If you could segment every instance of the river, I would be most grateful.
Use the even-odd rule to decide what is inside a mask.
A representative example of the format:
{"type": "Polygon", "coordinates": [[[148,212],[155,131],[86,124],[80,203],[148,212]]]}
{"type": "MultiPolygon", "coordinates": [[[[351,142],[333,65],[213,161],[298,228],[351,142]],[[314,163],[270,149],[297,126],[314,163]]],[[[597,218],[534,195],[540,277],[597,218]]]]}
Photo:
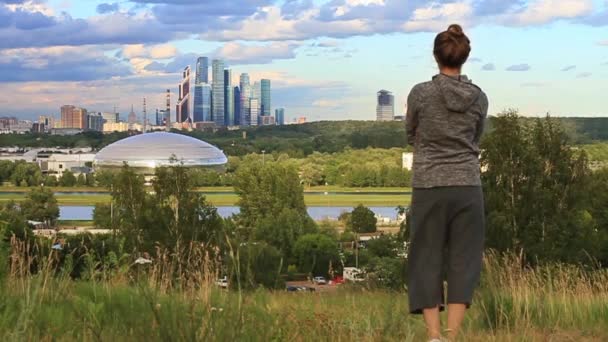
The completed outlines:
{"type": "MultiPolygon", "coordinates": [[[[94,206],[60,206],[60,220],[92,220],[94,206]]],[[[341,213],[352,211],[353,207],[316,207],[312,206],[307,208],[309,214],[314,220],[333,219],[337,219],[341,213]]],[[[387,217],[393,220],[397,220],[397,212],[395,207],[369,207],[374,213],[383,217],[387,217]]],[[[239,213],[239,207],[235,206],[219,206],[217,208],[219,214],[223,217],[229,217],[235,214],[239,213]]]]}

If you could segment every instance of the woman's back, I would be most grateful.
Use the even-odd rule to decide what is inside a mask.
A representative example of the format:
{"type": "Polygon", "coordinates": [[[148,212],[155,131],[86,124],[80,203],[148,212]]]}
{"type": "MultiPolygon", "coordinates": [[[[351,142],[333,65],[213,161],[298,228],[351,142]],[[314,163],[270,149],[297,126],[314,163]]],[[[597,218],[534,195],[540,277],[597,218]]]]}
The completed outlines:
{"type": "Polygon", "coordinates": [[[440,73],[431,81],[419,84],[411,90],[408,100],[407,130],[408,142],[415,146],[413,177],[413,188],[427,188],[447,186],[480,186],[479,142],[488,108],[488,100],[484,92],[478,87],[468,80],[467,76],[449,76],[440,73]]]}

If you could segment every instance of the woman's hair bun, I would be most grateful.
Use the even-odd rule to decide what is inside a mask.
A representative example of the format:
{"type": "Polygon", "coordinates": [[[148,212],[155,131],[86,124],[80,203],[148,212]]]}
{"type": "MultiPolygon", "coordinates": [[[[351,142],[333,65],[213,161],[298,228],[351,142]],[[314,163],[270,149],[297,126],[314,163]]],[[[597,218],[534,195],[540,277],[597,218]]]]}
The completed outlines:
{"type": "Polygon", "coordinates": [[[453,24],[448,27],[447,31],[456,36],[461,37],[459,36],[464,36],[464,34],[463,30],[461,26],[457,24],[453,24]]]}

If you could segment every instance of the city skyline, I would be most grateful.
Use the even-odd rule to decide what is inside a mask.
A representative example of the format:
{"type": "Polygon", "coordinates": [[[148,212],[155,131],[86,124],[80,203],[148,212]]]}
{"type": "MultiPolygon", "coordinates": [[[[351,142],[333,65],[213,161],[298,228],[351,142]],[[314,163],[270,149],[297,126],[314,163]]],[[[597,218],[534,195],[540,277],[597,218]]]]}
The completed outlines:
{"type": "Polygon", "coordinates": [[[390,89],[395,95],[395,116],[403,113],[406,95],[414,84],[428,80],[436,71],[431,52],[433,36],[452,22],[461,23],[472,40],[473,52],[464,71],[487,92],[490,98],[490,115],[508,108],[518,108],[526,115],[587,116],[608,115],[601,92],[608,77],[608,4],[605,0],[439,1],[371,0],[285,0],[226,1],[211,3],[179,0],[141,0],[112,3],[99,1],[69,2],[58,0],[0,0],[0,71],[0,115],[34,120],[40,115],[59,115],[58,108],[67,103],[100,112],[111,112],[115,106],[120,113],[128,113],[132,103],[138,105],[145,96],[149,101],[149,108],[164,108],[164,90],[170,87],[176,104],[176,84],[185,64],[195,69],[198,56],[225,60],[235,78],[247,70],[252,80],[271,79],[273,106],[286,108],[287,122],[305,115],[310,120],[375,120],[377,89],[390,89]]]}

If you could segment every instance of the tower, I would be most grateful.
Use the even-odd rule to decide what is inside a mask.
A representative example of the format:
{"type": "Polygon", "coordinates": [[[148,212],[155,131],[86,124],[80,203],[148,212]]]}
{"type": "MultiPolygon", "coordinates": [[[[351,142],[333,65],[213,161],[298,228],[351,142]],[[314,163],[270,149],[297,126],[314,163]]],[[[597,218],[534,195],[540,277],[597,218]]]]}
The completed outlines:
{"type": "Polygon", "coordinates": [[[384,90],[380,90],[377,94],[377,106],[376,111],[377,121],[393,121],[394,115],[394,97],[390,91],[384,90]]]}
{"type": "Polygon", "coordinates": [[[224,124],[227,126],[231,126],[235,125],[234,95],[232,85],[232,71],[229,69],[224,69],[224,92],[225,120],[224,124]]]}
{"type": "Polygon", "coordinates": [[[217,126],[225,126],[225,109],[224,68],[224,61],[215,58],[212,62],[212,71],[213,75],[212,86],[212,112],[213,120],[217,126]]]}
{"type": "Polygon", "coordinates": [[[182,80],[179,86],[179,94],[178,103],[176,106],[176,122],[181,123],[188,121],[190,117],[190,72],[191,70],[189,65],[184,70],[182,80]]]}
{"type": "Polygon", "coordinates": [[[144,96],[143,101],[143,132],[144,134],[147,130],[147,112],[146,103],[146,99],[144,96]]]}
{"type": "Polygon", "coordinates": [[[166,107],[165,112],[164,123],[166,127],[166,130],[169,131],[171,126],[171,115],[170,108],[171,104],[170,102],[171,97],[171,93],[170,89],[166,89],[166,107]]]}

